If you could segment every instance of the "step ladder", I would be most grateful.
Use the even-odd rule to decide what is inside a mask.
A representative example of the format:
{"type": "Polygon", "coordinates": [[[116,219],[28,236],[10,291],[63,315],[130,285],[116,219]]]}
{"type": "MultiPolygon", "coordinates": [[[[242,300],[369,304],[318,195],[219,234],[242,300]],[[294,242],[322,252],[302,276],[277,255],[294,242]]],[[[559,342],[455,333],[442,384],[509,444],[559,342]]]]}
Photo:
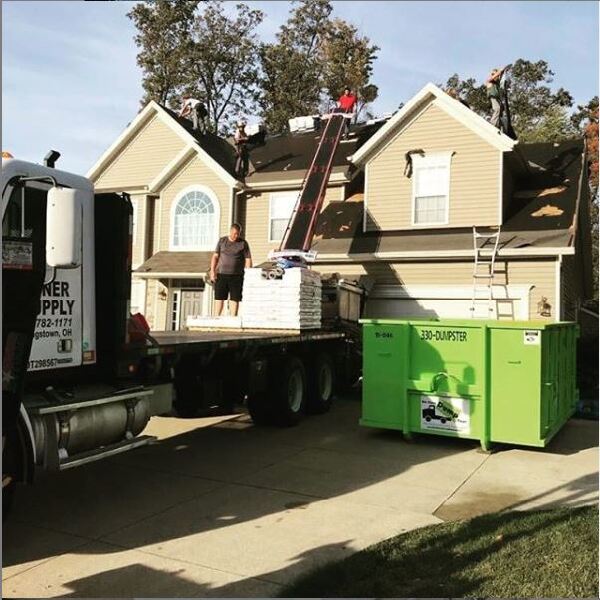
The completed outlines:
{"type": "Polygon", "coordinates": [[[473,226],[473,243],[474,255],[473,278],[472,300],[470,310],[472,318],[492,318],[494,313],[493,298],[493,281],[495,273],[495,264],[499,243],[499,239],[501,231],[499,226],[496,231],[482,233],[477,231],[477,227],[473,226]],[[477,307],[483,305],[484,314],[477,313],[477,307]]]}

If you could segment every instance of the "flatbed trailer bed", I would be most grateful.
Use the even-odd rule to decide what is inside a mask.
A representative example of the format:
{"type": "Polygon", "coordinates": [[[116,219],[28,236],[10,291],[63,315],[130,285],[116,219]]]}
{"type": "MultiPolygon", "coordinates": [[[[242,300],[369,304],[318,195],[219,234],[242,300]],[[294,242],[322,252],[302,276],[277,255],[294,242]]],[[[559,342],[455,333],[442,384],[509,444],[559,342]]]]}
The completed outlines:
{"type": "Polygon", "coordinates": [[[341,331],[315,330],[298,331],[288,330],[257,330],[224,329],[222,330],[207,330],[164,332],[158,332],[152,333],[152,337],[158,342],[158,346],[149,346],[144,349],[146,355],[194,352],[202,347],[214,346],[220,349],[238,349],[245,346],[267,346],[277,344],[286,344],[328,340],[340,340],[345,337],[345,333],[341,331]]]}
{"type": "MultiPolygon", "coordinates": [[[[294,377],[301,380],[302,393],[305,399],[300,404],[312,408],[312,412],[322,412],[328,408],[335,386],[356,378],[358,344],[352,335],[343,329],[288,330],[233,329],[228,328],[169,332],[150,332],[151,344],[125,346],[120,353],[119,370],[125,378],[146,385],[171,382],[173,386],[173,405],[181,416],[194,416],[219,407],[230,408],[245,399],[256,422],[265,420],[259,413],[269,405],[288,405],[280,393],[294,377]]],[[[298,421],[301,410],[296,407],[292,412],[286,410],[279,421],[287,424],[298,421]]]]}

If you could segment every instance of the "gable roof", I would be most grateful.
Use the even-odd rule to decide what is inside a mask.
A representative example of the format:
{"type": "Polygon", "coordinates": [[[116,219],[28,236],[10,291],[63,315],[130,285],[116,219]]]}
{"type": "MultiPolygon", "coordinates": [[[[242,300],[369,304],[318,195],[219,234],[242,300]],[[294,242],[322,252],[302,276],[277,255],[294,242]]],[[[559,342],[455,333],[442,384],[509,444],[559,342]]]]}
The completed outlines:
{"type": "MultiPolygon", "coordinates": [[[[501,231],[499,250],[499,256],[515,256],[524,255],[549,256],[574,253],[573,226],[581,193],[580,181],[583,165],[584,143],[582,138],[560,142],[520,144],[519,151],[527,166],[517,177],[501,231]]],[[[363,232],[362,225],[364,206],[363,197],[359,194],[345,201],[330,203],[319,216],[312,249],[318,251],[317,260],[334,260],[416,259],[436,256],[448,258],[473,257],[473,231],[468,228],[444,229],[428,229],[413,231],[363,232]]]]}
{"type": "Polygon", "coordinates": [[[349,158],[356,165],[363,164],[371,155],[385,144],[425,108],[435,101],[437,106],[492,145],[502,151],[512,150],[516,142],[469,108],[449,95],[432,83],[428,83],[414,96],[374,135],[349,158]]]}
{"type": "MultiPolygon", "coordinates": [[[[150,101],[135,117],[86,174],[89,179],[95,180],[106,167],[144,126],[155,116],[173,130],[186,144],[182,152],[192,149],[222,180],[232,187],[242,187],[242,184],[234,177],[234,150],[227,141],[213,134],[209,133],[203,136],[193,130],[191,124],[187,119],[179,118],[176,113],[162,106],[154,101],[150,101]]],[[[173,160],[161,174],[162,181],[166,180],[172,171],[180,165],[180,160],[173,160]]]]}

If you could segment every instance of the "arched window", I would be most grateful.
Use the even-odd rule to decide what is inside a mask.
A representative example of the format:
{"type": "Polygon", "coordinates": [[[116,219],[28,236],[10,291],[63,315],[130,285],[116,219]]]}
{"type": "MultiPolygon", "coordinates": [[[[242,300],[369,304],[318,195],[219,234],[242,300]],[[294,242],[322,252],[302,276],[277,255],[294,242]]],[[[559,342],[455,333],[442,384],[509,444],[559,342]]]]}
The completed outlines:
{"type": "Polygon", "coordinates": [[[171,248],[175,250],[209,250],[213,248],[218,238],[219,210],[218,202],[210,190],[199,186],[195,186],[182,191],[174,203],[172,211],[172,225],[171,248]]]}

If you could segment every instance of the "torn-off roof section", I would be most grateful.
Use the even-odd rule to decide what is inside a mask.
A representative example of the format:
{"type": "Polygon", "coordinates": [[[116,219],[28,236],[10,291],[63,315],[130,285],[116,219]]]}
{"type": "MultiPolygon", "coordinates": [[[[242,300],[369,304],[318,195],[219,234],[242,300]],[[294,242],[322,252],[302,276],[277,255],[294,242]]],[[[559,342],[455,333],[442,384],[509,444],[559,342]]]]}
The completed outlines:
{"type": "Polygon", "coordinates": [[[526,144],[520,144],[517,149],[527,166],[529,172],[519,174],[516,179],[514,192],[505,211],[505,223],[503,227],[504,231],[525,230],[535,231],[546,230],[567,230],[572,225],[577,205],[583,163],[584,143],[583,139],[575,139],[556,143],[550,142],[526,144]]]}
{"type": "MultiPolygon", "coordinates": [[[[302,179],[310,165],[317,148],[322,131],[317,130],[302,133],[284,134],[266,138],[264,144],[250,148],[250,160],[252,167],[246,181],[249,185],[258,184],[262,182],[290,179],[302,179]]],[[[348,160],[349,156],[359,148],[383,126],[384,122],[378,122],[370,125],[360,124],[351,127],[349,139],[340,143],[334,155],[333,162],[332,174],[342,174],[346,179],[350,178],[353,167],[348,160]]]]}

